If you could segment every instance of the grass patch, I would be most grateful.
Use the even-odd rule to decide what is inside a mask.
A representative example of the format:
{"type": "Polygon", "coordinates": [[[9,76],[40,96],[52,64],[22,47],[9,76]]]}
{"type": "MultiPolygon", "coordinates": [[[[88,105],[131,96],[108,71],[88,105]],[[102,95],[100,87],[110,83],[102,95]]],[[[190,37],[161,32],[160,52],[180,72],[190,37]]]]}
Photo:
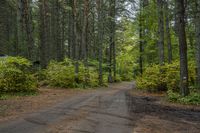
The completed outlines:
{"type": "Polygon", "coordinates": [[[190,95],[186,96],[187,97],[182,97],[179,93],[171,92],[173,91],[169,91],[167,92],[168,96],[168,100],[171,102],[179,103],[183,104],[192,105],[200,105],[200,94],[197,92],[191,92],[190,95]]]}
{"type": "Polygon", "coordinates": [[[18,92],[16,93],[6,93],[0,94],[0,100],[5,100],[14,98],[19,97],[33,96],[36,96],[40,93],[38,92],[18,92]]]}

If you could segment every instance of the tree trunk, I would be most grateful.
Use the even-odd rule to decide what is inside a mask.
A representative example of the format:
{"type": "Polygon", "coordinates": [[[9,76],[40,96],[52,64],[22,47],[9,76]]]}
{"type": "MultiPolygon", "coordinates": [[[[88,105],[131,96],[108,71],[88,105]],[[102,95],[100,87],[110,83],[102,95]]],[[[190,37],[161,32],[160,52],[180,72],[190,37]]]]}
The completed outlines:
{"type": "Polygon", "coordinates": [[[51,6],[51,13],[50,28],[51,39],[50,37],[51,40],[50,43],[51,41],[50,49],[51,53],[50,51],[51,54],[49,55],[50,57],[50,59],[57,60],[57,35],[58,37],[57,30],[58,26],[56,22],[57,22],[57,21],[56,17],[57,19],[56,2],[58,0],[51,0],[53,1],[49,1],[51,6]]]}
{"type": "Polygon", "coordinates": [[[32,1],[30,0],[21,0],[22,6],[22,12],[23,10],[22,16],[23,14],[22,18],[25,20],[23,20],[24,22],[25,30],[26,36],[25,34],[26,38],[27,52],[27,58],[31,60],[33,60],[34,41],[32,33],[33,32],[32,29],[33,31],[32,24],[32,15],[31,17],[32,13],[31,15],[32,10],[30,5],[32,1]]]}
{"type": "Polygon", "coordinates": [[[88,59],[88,44],[87,46],[88,38],[88,25],[89,9],[89,0],[84,0],[84,13],[82,33],[82,39],[81,37],[82,41],[82,46],[83,50],[82,48],[83,52],[82,50],[83,55],[85,70],[85,80],[86,84],[88,83],[89,75],[88,59]]]}
{"type": "Polygon", "coordinates": [[[141,76],[143,73],[143,41],[144,43],[143,39],[144,35],[142,34],[144,33],[143,30],[144,30],[143,25],[144,24],[143,19],[142,13],[143,11],[144,0],[140,0],[140,5],[139,9],[140,7],[139,14],[139,69],[141,76]]]}
{"type": "Polygon", "coordinates": [[[168,51],[168,63],[171,63],[172,61],[172,50],[171,39],[170,26],[169,13],[168,4],[168,0],[166,0],[165,3],[165,21],[166,35],[166,39],[168,51]]]}
{"type": "Polygon", "coordinates": [[[42,68],[46,68],[47,64],[48,64],[47,51],[47,46],[48,48],[47,44],[48,40],[47,39],[48,30],[47,32],[47,15],[46,17],[47,13],[47,0],[42,0],[38,1],[40,2],[40,60],[41,66],[42,68]]]}
{"type": "Polygon", "coordinates": [[[139,16],[139,40],[140,38],[139,43],[139,71],[142,76],[143,70],[143,58],[144,48],[144,44],[147,42],[143,39],[145,38],[145,33],[146,35],[145,31],[147,30],[147,27],[145,27],[145,24],[147,20],[146,19],[145,17],[144,19],[143,12],[144,9],[147,5],[148,7],[149,2],[148,0],[140,0],[140,4],[139,7],[140,5],[139,16]]]}
{"type": "Polygon", "coordinates": [[[182,96],[187,96],[189,94],[188,83],[188,68],[187,51],[187,44],[186,40],[185,25],[185,10],[184,1],[182,0],[177,0],[177,18],[178,30],[179,44],[180,60],[180,87],[182,96]]]}
{"type": "Polygon", "coordinates": [[[116,78],[116,43],[115,39],[116,29],[115,16],[116,18],[116,0],[113,0],[113,8],[112,6],[113,10],[112,8],[113,16],[113,22],[112,20],[113,24],[112,22],[113,28],[112,27],[113,31],[112,30],[113,34],[112,32],[113,40],[113,46],[112,44],[113,48],[113,72],[114,74],[113,79],[115,83],[117,79],[116,78]]]}
{"type": "Polygon", "coordinates": [[[79,69],[79,65],[78,61],[79,57],[78,42],[78,38],[77,25],[77,0],[73,0],[73,10],[72,8],[73,12],[73,16],[74,24],[73,23],[74,27],[74,30],[73,28],[74,32],[74,49],[75,59],[74,57],[75,63],[75,82],[78,83],[79,78],[78,80],[79,69]]]}
{"type": "Polygon", "coordinates": [[[56,28],[56,36],[55,40],[56,48],[56,57],[57,61],[61,61],[63,60],[62,49],[61,34],[61,28],[60,17],[61,19],[60,14],[60,7],[61,9],[60,5],[59,0],[56,0],[55,6],[56,10],[55,14],[56,20],[56,26],[55,24],[56,28]]]}
{"type": "Polygon", "coordinates": [[[0,34],[0,54],[8,54],[4,51],[6,51],[6,44],[5,46],[6,41],[5,43],[6,39],[5,40],[6,36],[5,37],[6,30],[6,23],[5,18],[6,20],[5,16],[7,15],[5,11],[6,3],[6,1],[4,0],[5,1],[0,1],[0,6],[1,4],[0,10],[1,14],[0,12],[0,31],[1,29],[0,34]]]}
{"type": "Polygon", "coordinates": [[[113,0],[110,0],[110,15],[109,13],[110,17],[110,39],[109,56],[110,56],[109,59],[109,73],[108,82],[110,82],[110,83],[114,81],[115,83],[116,79],[116,53],[115,38],[115,20],[116,10],[115,8],[116,4],[115,2],[117,1],[113,0]],[[112,67],[113,69],[113,73],[114,73],[112,78],[112,67]]]}
{"type": "Polygon", "coordinates": [[[102,85],[103,83],[103,74],[102,70],[103,54],[103,50],[102,52],[103,46],[102,42],[103,38],[103,29],[102,14],[103,13],[102,10],[103,12],[102,7],[102,2],[104,1],[100,0],[96,0],[97,7],[98,21],[98,41],[97,39],[98,47],[98,51],[99,49],[98,53],[99,67],[99,85],[102,85]]]}
{"type": "Polygon", "coordinates": [[[159,36],[158,40],[159,56],[159,61],[160,65],[164,65],[164,23],[163,8],[163,0],[157,0],[158,16],[158,38],[159,36]]]}
{"type": "Polygon", "coordinates": [[[21,56],[25,56],[26,58],[26,54],[25,54],[27,51],[27,49],[24,49],[25,45],[24,32],[24,23],[23,19],[24,21],[23,16],[23,7],[22,7],[23,5],[21,0],[18,0],[17,3],[17,39],[18,43],[17,41],[19,48],[19,55],[21,56]]]}
{"type": "Polygon", "coordinates": [[[17,3],[17,34],[15,34],[19,37],[17,37],[18,43],[17,43],[20,48],[20,55],[22,55],[26,57],[31,60],[35,59],[34,58],[34,46],[33,31],[32,14],[32,9],[30,5],[32,2],[32,0],[18,0],[17,3]]]}
{"type": "Polygon", "coordinates": [[[62,12],[62,16],[61,20],[62,18],[61,25],[61,48],[60,46],[61,50],[61,58],[60,56],[61,60],[62,61],[63,61],[65,57],[66,53],[65,43],[66,39],[65,35],[66,33],[65,34],[66,28],[66,18],[65,20],[66,16],[65,17],[66,12],[64,10],[63,8],[61,14],[62,12]]]}
{"type": "MultiPolygon", "coordinates": [[[[74,43],[73,39],[74,33],[73,30],[74,32],[73,28],[74,24],[73,26],[73,15],[71,10],[69,10],[68,13],[68,58],[74,58],[73,53],[73,41],[74,43]]],[[[72,0],[68,0],[68,6],[72,8],[73,2],[72,0]]]]}
{"type": "Polygon", "coordinates": [[[197,69],[197,83],[199,90],[200,88],[200,1],[194,1],[196,2],[195,5],[196,10],[195,19],[195,25],[196,29],[195,27],[196,31],[195,31],[196,33],[196,55],[197,69]]]}

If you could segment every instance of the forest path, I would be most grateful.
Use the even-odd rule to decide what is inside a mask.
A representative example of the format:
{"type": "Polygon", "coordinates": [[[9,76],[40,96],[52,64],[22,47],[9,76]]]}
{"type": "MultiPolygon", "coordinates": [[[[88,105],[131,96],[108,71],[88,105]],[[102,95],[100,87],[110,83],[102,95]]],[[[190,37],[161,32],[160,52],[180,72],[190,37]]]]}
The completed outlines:
{"type": "Polygon", "coordinates": [[[0,125],[0,133],[172,133],[200,133],[200,112],[175,108],[172,108],[168,106],[164,106],[157,103],[157,99],[153,97],[141,96],[135,96],[129,93],[132,88],[134,87],[134,83],[128,82],[124,82],[119,84],[110,85],[107,89],[97,90],[93,92],[81,95],[77,95],[67,100],[61,102],[53,106],[37,112],[30,114],[19,119],[4,123],[0,125]]]}

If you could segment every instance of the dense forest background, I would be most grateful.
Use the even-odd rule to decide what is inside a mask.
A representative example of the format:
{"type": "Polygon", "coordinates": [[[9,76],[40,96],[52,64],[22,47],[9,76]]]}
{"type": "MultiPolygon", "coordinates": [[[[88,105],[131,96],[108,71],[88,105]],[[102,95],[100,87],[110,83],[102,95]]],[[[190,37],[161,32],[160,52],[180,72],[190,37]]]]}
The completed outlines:
{"type": "MultiPolygon", "coordinates": [[[[73,71],[75,83],[79,83],[81,78],[83,82],[88,82],[95,77],[99,85],[103,85],[104,81],[113,82],[120,80],[131,80],[136,77],[138,88],[153,90],[166,90],[166,88],[175,91],[179,90],[183,96],[188,95],[190,87],[196,94],[200,81],[200,2],[196,0],[102,0],[0,0],[0,51],[1,55],[18,56],[24,57],[32,61],[37,70],[47,69],[49,75],[46,77],[51,77],[51,81],[55,83],[61,77],[55,75],[62,74],[66,69],[71,71],[65,74],[69,74],[73,71]],[[58,73],[50,73],[50,71],[59,71],[63,64],[69,67],[58,73]],[[96,72],[96,77],[92,76],[96,72]],[[168,80],[173,79],[173,81],[168,80]]],[[[62,83],[57,83],[61,86],[62,83]]]]}

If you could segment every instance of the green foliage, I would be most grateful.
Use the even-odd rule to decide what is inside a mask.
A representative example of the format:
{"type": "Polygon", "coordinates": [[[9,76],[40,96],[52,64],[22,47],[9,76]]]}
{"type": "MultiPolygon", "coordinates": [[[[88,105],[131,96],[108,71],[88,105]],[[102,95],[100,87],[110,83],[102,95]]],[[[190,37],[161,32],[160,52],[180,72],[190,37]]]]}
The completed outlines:
{"type": "Polygon", "coordinates": [[[133,80],[133,66],[135,65],[134,61],[133,63],[134,57],[130,55],[132,55],[132,51],[133,47],[127,46],[125,46],[123,51],[117,56],[117,73],[120,75],[118,75],[122,81],[129,81],[133,80]]]}
{"type": "Polygon", "coordinates": [[[88,82],[87,86],[94,87],[95,87],[99,86],[98,81],[98,74],[96,69],[94,68],[90,68],[89,71],[89,75],[88,82]]]}
{"type": "Polygon", "coordinates": [[[136,79],[137,88],[140,89],[144,89],[148,91],[154,92],[155,91],[160,91],[164,89],[165,89],[166,84],[165,80],[165,76],[164,72],[160,72],[161,68],[159,65],[153,65],[151,66],[146,68],[146,69],[141,77],[139,75],[136,79]]]}
{"type": "Polygon", "coordinates": [[[115,82],[121,82],[122,80],[122,79],[121,75],[117,74],[116,73],[116,77],[115,82]]]}
{"type": "MultiPolygon", "coordinates": [[[[179,84],[180,80],[180,65],[179,61],[176,61],[171,64],[169,64],[165,65],[166,70],[165,75],[166,75],[165,79],[167,86],[168,89],[173,91],[175,92],[179,92],[180,90],[179,84]]],[[[188,69],[188,73],[189,79],[188,77],[189,82],[189,86],[193,86],[195,83],[196,76],[195,67],[196,67],[194,62],[189,62],[188,69]]]]}
{"type": "Polygon", "coordinates": [[[166,69],[166,74],[164,75],[166,75],[165,79],[167,86],[167,88],[176,92],[179,92],[179,88],[180,76],[180,67],[179,62],[176,61],[171,64],[166,64],[165,67],[167,70],[166,69]]]}
{"type": "Polygon", "coordinates": [[[137,88],[149,91],[153,91],[168,90],[167,93],[167,94],[169,101],[174,102],[176,102],[184,104],[190,104],[199,105],[200,103],[200,95],[198,92],[198,91],[195,86],[195,82],[194,82],[196,77],[195,68],[195,63],[193,62],[189,62],[189,84],[191,92],[189,96],[183,97],[179,94],[180,90],[179,84],[180,80],[180,74],[179,69],[180,71],[180,66],[178,61],[175,61],[171,64],[165,64],[164,66],[154,65],[151,66],[146,68],[142,76],[138,76],[136,79],[137,88]]]}
{"type": "Polygon", "coordinates": [[[61,62],[52,61],[48,66],[47,70],[46,71],[47,83],[51,86],[61,87],[65,88],[69,88],[82,87],[80,88],[89,87],[93,87],[98,86],[98,75],[97,70],[91,67],[89,67],[87,71],[84,66],[83,63],[79,62],[79,68],[78,79],[78,83],[75,82],[74,62],[73,61],[69,59],[65,59],[65,61],[61,62]]]}
{"type": "Polygon", "coordinates": [[[97,71],[96,67],[90,67],[86,68],[83,63],[79,62],[79,70],[78,81],[80,82],[76,83],[76,86],[74,87],[79,87],[83,88],[90,87],[97,87],[98,85],[98,69],[97,71]]]}
{"type": "Polygon", "coordinates": [[[74,68],[70,61],[67,62],[67,61],[59,63],[59,62],[52,61],[52,63],[51,61],[47,68],[47,81],[50,86],[67,87],[72,87],[76,86],[74,84],[74,68]],[[66,63],[70,63],[71,64],[66,64],[66,63]]]}
{"type": "Polygon", "coordinates": [[[34,73],[34,77],[36,77],[39,82],[42,81],[46,80],[47,79],[46,75],[47,77],[47,73],[46,69],[42,69],[44,70],[40,70],[34,73]]]}
{"type": "Polygon", "coordinates": [[[0,94],[0,100],[5,100],[18,97],[34,96],[38,95],[38,92],[34,92],[33,91],[29,92],[17,92],[11,93],[13,92],[5,93],[0,94]]]}
{"type": "Polygon", "coordinates": [[[36,91],[37,84],[35,78],[27,71],[30,70],[31,63],[26,59],[19,57],[7,57],[5,58],[1,58],[0,61],[0,91],[1,93],[14,92],[31,92],[36,91]]]}
{"type": "Polygon", "coordinates": [[[177,100],[181,98],[181,95],[178,93],[173,92],[172,90],[168,90],[167,92],[168,98],[169,101],[174,102],[179,101],[177,100]]]}
{"type": "MultiPolygon", "coordinates": [[[[138,76],[136,79],[137,88],[140,89],[144,89],[150,91],[155,91],[168,90],[172,90],[172,92],[179,92],[180,88],[179,86],[180,78],[180,71],[179,73],[180,66],[178,61],[175,61],[171,64],[165,64],[164,66],[154,65],[151,66],[146,68],[142,76],[138,76]]],[[[195,73],[195,66],[193,62],[189,62],[189,80],[190,86],[194,85],[195,73]]]]}
{"type": "Polygon", "coordinates": [[[168,100],[172,102],[176,102],[184,104],[187,104],[200,105],[200,94],[198,93],[193,92],[189,95],[185,97],[183,97],[178,93],[174,92],[171,90],[170,90],[167,92],[168,96],[168,100]]]}

